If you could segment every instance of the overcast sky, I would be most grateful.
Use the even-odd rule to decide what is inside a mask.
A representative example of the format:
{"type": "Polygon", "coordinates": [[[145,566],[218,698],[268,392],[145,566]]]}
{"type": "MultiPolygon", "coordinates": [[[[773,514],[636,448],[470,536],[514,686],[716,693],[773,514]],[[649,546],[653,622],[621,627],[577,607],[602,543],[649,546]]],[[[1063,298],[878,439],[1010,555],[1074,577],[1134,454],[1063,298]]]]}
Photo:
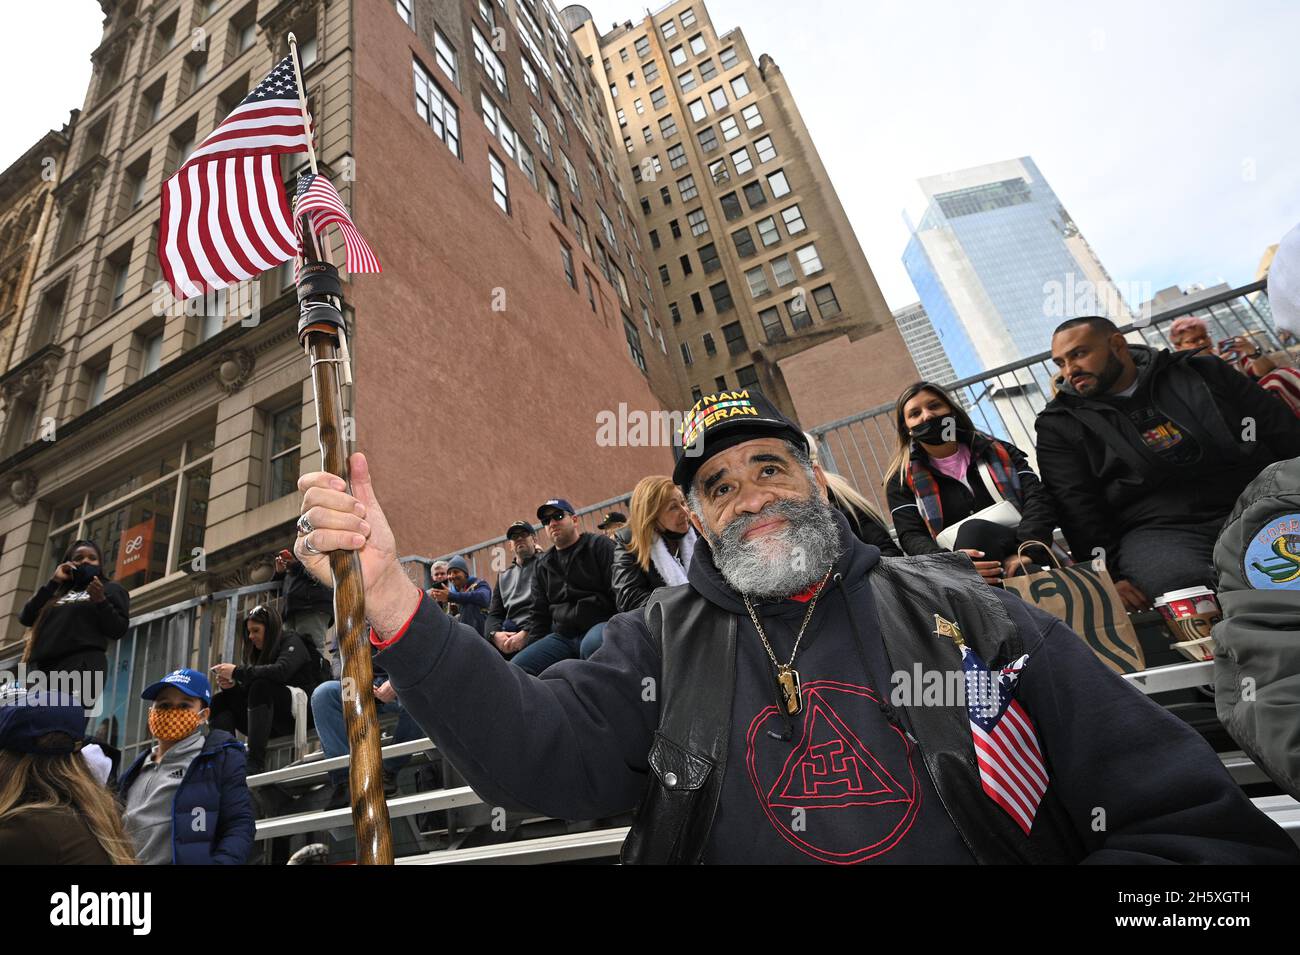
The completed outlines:
{"type": "MultiPolygon", "coordinates": [[[[769,53],[781,67],[892,309],[918,298],[899,259],[908,238],[901,210],[918,208],[917,178],[1006,158],[1031,155],[1116,281],[1147,283],[1154,289],[1197,282],[1252,282],[1262,252],[1300,221],[1300,71],[1296,54],[1300,4],[1291,0],[1136,0],[1076,3],[1062,0],[901,0],[800,0],[708,0],[716,30],[742,27],[755,54],[769,53]]],[[[8,90],[0,133],[0,169],[82,103],[90,72],[89,55],[101,36],[101,14],[94,0],[43,0],[41,4],[8,3],[0,44],[0,88],[8,90]]],[[[588,0],[598,27],[645,16],[646,8],[619,0],[588,0]]]]}

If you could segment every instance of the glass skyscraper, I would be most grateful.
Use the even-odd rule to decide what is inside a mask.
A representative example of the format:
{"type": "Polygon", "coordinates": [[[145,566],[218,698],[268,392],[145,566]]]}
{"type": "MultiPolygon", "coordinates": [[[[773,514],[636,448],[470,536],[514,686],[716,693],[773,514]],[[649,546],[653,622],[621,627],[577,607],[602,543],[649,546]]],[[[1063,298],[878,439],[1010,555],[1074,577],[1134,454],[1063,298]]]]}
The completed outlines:
{"type": "Polygon", "coordinates": [[[928,204],[904,251],[903,262],[958,376],[965,377],[1048,350],[1052,328],[1077,314],[1104,314],[1122,325],[1132,319],[1117,289],[1032,159],[1025,157],[926,178],[918,181],[928,204]]]}

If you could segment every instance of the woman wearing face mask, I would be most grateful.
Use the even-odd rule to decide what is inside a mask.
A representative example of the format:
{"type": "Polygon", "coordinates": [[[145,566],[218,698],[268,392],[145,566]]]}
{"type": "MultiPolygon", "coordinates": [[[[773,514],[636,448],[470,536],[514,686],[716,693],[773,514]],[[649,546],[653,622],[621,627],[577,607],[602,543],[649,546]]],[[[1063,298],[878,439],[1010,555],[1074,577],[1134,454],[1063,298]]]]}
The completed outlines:
{"type": "Polygon", "coordinates": [[[639,482],[632,493],[629,523],[615,534],[616,548],[612,574],[612,582],[618,610],[623,612],[641,608],[657,588],[685,583],[692,555],[698,538],[690,523],[684,497],[668,476],[648,476],[639,482]]]}
{"type": "Polygon", "coordinates": [[[310,697],[317,685],[329,676],[329,669],[311,641],[304,641],[295,631],[282,629],[281,619],[273,608],[260,605],[249,610],[244,620],[242,664],[222,663],[212,667],[220,691],[213,700],[212,725],[229,732],[239,730],[247,736],[249,774],[255,774],[264,771],[267,745],[270,737],[292,734],[295,728],[289,686],[299,687],[310,697]]]}
{"type": "Polygon", "coordinates": [[[92,675],[82,681],[82,705],[88,707],[93,704],[88,694],[103,687],[109,641],[120,639],[128,631],[130,602],[127,590],[107,578],[99,546],[90,540],[77,540],[70,545],[50,580],[36,591],[19,614],[19,623],[32,629],[24,656],[30,670],[76,672],[92,675]]]}
{"type": "Polygon", "coordinates": [[[81,704],[68,695],[17,691],[0,699],[0,865],[127,865],[135,863],[129,838],[123,829],[118,806],[82,750],[86,720],[81,704]]]}
{"type": "Polygon", "coordinates": [[[210,711],[210,686],[206,675],[191,669],[176,670],[144,690],[142,699],[151,701],[148,720],[150,732],[158,744],[141,754],[122,778],[120,792],[125,807],[124,822],[140,863],[194,865],[220,864],[239,865],[246,863],[253,849],[255,825],[251,794],[246,784],[245,748],[229,733],[218,728],[205,733],[210,711]]]}
{"type": "Polygon", "coordinates": [[[985,581],[993,585],[1026,564],[1046,562],[1049,558],[1040,548],[1030,548],[1024,557],[1017,557],[1017,548],[1025,541],[1051,542],[1056,521],[1051,499],[1019,448],[976,430],[966,412],[939,385],[920,381],[906,388],[896,402],[895,414],[898,445],[885,477],[887,498],[902,548],[909,555],[936,553],[945,550],[936,540],[943,530],[1003,500],[1012,504],[1020,516],[1014,528],[977,517],[962,524],[951,549],[968,554],[985,581]]]}

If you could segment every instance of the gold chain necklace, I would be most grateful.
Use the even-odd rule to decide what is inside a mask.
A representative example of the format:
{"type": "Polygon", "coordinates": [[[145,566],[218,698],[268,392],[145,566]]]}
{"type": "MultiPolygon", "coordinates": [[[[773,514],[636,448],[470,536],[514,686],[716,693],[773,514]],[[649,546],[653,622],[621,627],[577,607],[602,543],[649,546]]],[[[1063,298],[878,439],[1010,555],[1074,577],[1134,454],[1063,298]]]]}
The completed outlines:
{"type": "Polygon", "coordinates": [[[800,687],[801,687],[799,673],[793,667],[800,643],[813,614],[819,595],[831,573],[829,568],[817,585],[798,633],[789,661],[783,665],[778,662],[758,617],[747,595],[742,594],[743,601],[765,649],[777,673],[777,684],[789,715],[797,715],[801,710],[800,687]]]}

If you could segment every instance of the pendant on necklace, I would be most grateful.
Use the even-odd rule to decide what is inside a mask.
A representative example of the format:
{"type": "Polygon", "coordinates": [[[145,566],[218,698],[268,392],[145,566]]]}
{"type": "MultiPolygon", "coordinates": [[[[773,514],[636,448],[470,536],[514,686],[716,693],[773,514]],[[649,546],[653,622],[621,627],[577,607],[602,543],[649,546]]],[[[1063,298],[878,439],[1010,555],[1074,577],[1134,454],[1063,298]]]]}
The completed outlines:
{"type": "Polygon", "coordinates": [[[798,672],[789,666],[783,666],[778,669],[778,684],[789,715],[797,715],[801,710],[800,687],[800,681],[798,672]]]}

